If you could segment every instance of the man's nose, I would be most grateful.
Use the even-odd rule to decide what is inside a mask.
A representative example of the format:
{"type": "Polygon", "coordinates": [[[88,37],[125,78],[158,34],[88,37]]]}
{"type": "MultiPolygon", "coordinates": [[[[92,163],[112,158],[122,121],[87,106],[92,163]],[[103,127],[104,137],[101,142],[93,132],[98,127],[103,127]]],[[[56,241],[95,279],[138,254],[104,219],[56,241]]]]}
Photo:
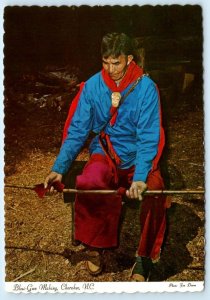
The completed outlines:
{"type": "Polygon", "coordinates": [[[108,73],[111,74],[112,74],[114,70],[114,67],[111,63],[108,67],[108,73]]]}

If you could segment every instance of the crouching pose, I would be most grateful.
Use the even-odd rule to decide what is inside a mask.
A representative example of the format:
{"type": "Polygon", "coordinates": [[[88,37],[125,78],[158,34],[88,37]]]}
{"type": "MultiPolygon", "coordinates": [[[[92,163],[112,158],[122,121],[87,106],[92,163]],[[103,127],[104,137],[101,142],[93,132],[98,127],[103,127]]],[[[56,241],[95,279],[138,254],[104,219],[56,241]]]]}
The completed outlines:
{"type": "MultiPolygon", "coordinates": [[[[139,237],[139,244],[136,254],[136,261],[132,269],[130,281],[146,281],[153,263],[159,257],[164,235],[166,223],[166,197],[162,195],[156,196],[141,196],[146,189],[164,189],[164,184],[158,167],[158,163],[164,146],[164,133],[161,123],[161,116],[159,94],[155,84],[134,61],[132,43],[129,37],[122,33],[110,33],[103,37],[101,46],[102,70],[93,76],[80,86],[80,90],[73,102],[65,125],[62,146],[50,173],[45,180],[45,186],[55,181],[62,181],[62,177],[69,169],[92,130],[96,134],[90,145],[90,158],[81,175],[77,176],[76,185],[77,189],[116,189],[120,187],[126,188],[126,194],[130,199],[138,198],[142,200],[139,220],[141,228],[141,233],[139,237]]],[[[107,248],[116,247],[118,240],[118,228],[122,204],[122,195],[109,195],[81,194],[76,196],[75,205],[75,239],[86,245],[89,250],[89,258],[86,263],[88,271],[92,274],[98,274],[102,271],[103,259],[102,250],[107,248]]]]}

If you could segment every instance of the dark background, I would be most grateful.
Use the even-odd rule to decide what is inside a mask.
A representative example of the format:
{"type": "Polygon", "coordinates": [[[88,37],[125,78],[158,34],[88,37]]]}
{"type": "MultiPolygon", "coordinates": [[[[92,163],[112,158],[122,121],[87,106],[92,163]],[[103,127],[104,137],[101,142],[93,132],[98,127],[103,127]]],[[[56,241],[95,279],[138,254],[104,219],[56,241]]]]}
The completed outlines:
{"type": "Polygon", "coordinates": [[[202,10],[200,6],[196,5],[190,5],[182,6],[178,5],[162,6],[152,6],[148,5],[142,6],[132,5],[134,6],[84,6],[39,7],[35,6],[29,7],[6,7],[4,16],[5,20],[4,28],[5,32],[4,40],[5,46],[5,73],[10,72],[14,73],[42,68],[49,64],[73,64],[79,66],[85,78],[91,74],[99,70],[101,66],[100,55],[100,46],[101,38],[105,33],[115,31],[124,32],[134,37],[140,37],[144,42],[144,46],[146,50],[146,59],[148,66],[153,69],[158,67],[154,63],[158,64],[162,68],[169,62],[184,61],[189,68],[193,66],[201,72],[202,62],[202,45],[203,41],[202,32],[202,10]]]}

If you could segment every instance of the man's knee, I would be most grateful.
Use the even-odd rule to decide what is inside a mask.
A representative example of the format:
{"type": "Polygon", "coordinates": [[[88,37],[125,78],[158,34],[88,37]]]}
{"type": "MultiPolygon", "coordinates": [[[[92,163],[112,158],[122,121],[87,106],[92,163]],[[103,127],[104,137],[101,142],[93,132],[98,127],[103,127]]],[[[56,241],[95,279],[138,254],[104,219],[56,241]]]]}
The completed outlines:
{"type": "Polygon", "coordinates": [[[82,189],[101,189],[109,187],[110,183],[112,179],[112,171],[110,167],[106,161],[104,160],[100,160],[102,161],[94,161],[87,164],[84,169],[82,174],[78,176],[77,175],[76,183],[76,187],[82,189]]]}

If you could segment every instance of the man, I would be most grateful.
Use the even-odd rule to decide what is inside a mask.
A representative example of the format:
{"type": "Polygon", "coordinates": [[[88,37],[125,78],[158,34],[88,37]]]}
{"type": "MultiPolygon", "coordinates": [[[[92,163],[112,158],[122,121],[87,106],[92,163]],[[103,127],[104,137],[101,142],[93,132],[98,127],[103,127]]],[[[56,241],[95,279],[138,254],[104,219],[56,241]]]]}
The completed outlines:
{"type": "MultiPolygon", "coordinates": [[[[77,189],[115,189],[122,187],[127,189],[126,194],[128,198],[142,200],[140,216],[141,233],[135,266],[132,268],[131,281],[143,281],[147,280],[153,261],[159,257],[165,230],[166,197],[162,196],[146,196],[142,198],[142,193],[147,189],[163,189],[164,185],[158,166],[158,162],[164,145],[164,134],[161,124],[161,118],[159,96],[156,85],[148,76],[144,76],[143,71],[134,61],[132,43],[129,37],[122,33],[110,33],[103,37],[101,47],[103,69],[88,80],[81,87],[80,91],[74,100],[65,125],[63,144],[51,172],[46,178],[44,183],[46,187],[53,182],[62,180],[62,176],[67,172],[92,130],[96,134],[90,145],[90,158],[83,171],[82,175],[77,176],[76,185],[77,189]],[[76,112],[71,112],[73,106],[76,112]]],[[[102,270],[103,249],[117,246],[118,225],[121,211],[121,195],[83,195],[76,195],[75,206],[75,239],[86,245],[89,250],[89,258],[86,263],[88,271],[94,275],[99,274],[102,270]]]]}

